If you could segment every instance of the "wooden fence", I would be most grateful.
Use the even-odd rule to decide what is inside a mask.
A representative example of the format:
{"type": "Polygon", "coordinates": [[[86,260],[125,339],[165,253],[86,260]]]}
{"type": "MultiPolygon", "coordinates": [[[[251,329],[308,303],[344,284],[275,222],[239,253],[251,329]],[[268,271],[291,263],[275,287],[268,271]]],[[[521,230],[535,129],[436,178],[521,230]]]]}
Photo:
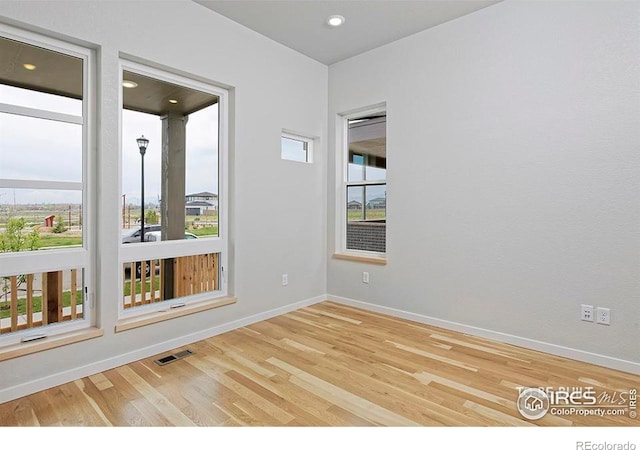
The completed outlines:
{"type": "Polygon", "coordinates": [[[219,270],[219,253],[204,254],[164,259],[163,260],[137,261],[123,263],[123,308],[128,308],[160,302],[170,299],[188,296],[218,290],[219,282],[218,278],[219,270]]]}
{"type": "Polygon", "coordinates": [[[0,278],[0,334],[35,328],[49,324],[63,321],[83,318],[82,286],[79,286],[79,269],[72,269],[65,271],[46,272],[38,274],[15,275],[0,278]]]}

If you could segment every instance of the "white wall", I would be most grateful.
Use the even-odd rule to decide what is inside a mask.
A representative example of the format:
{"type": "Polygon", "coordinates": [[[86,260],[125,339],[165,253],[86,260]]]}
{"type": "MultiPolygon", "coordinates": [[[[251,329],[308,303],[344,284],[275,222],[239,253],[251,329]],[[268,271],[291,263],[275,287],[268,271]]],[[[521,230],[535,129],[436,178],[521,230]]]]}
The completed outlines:
{"type": "Polygon", "coordinates": [[[326,294],[325,229],[326,153],[324,139],[316,149],[316,159],[313,165],[296,164],[280,160],[280,132],[284,128],[315,136],[326,135],[327,107],[327,67],[265,38],[190,1],[136,2],[44,2],[2,1],[0,5],[0,21],[59,37],[81,41],[98,48],[99,108],[98,160],[100,173],[98,293],[100,323],[105,332],[105,337],[0,363],[0,402],[42,388],[75,378],[82,374],[174,347],[179,344],[238,324],[239,320],[326,294]],[[119,151],[118,59],[121,52],[232,87],[233,100],[230,189],[231,197],[231,220],[232,292],[239,300],[233,305],[125,332],[114,334],[118,300],[118,264],[120,192],[111,180],[117,179],[119,151]],[[281,287],[281,273],[289,273],[289,287],[281,287]]]}
{"type": "MultiPolygon", "coordinates": [[[[378,266],[339,260],[328,260],[328,293],[428,317],[633,362],[640,363],[640,51],[638,2],[504,2],[334,65],[329,70],[329,142],[335,142],[335,114],[385,101],[388,108],[388,266],[378,266]],[[584,303],[611,308],[611,327],[579,321],[579,304],[584,303]],[[370,271],[370,284],[363,285],[361,271],[370,271]]],[[[335,168],[329,163],[329,256],[334,250],[335,168]]]]}

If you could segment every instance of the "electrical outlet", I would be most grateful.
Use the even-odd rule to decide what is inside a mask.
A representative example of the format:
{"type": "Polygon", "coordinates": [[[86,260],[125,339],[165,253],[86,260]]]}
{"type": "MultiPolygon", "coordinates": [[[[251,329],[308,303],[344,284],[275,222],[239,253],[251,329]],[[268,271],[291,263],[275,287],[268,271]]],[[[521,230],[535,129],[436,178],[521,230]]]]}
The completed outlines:
{"type": "Polygon", "coordinates": [[[597,324],[610,325],[610,308],[598,307],[596,311],[596,320],[597,324]]]}
{"type": "Polygon", "coordinates": [[[369,272],[363,272],[362,275],[362,282],[368,284],[369,282],[369,272]]]}
{"type": "Polygon", "coordinates": [[[581,307],[581,312],[580,319],[583,321],[593,322],[594,320],[594,307],[591,305],[582,304],[581,307]]]}
{"type": "Polygon", "coordinates": [[[288,284],[288,276],[287,274],[283,274],[282,277],[282,286],[287,286],[288,284]]]}

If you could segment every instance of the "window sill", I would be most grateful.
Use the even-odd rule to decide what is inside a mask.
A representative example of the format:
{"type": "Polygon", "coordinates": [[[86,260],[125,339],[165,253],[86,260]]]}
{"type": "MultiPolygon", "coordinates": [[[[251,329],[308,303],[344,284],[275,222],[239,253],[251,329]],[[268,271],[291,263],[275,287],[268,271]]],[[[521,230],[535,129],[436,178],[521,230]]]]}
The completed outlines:
{"type": "Polygon", "coordinates": [[[353,261],[383,265],[387,265],[387,257],[362,256],[353,254],[343,253],[336,253],[332,255],[334,259],[337,259],[353,261]]]}
{"type": "Polygon", "coordinates": [[[116,333],[180,317],[236,303],[237,299],[235,297],[228,296],[191,304],[178,308],[154,312],[120,320],[116,323],[115,330],[116,333]]]}
{"type": "Polygon", "coordinates": [[[103,329],[93,327],[85,329],[57,335],[48,337],[44,339],[35,341],[16,344],[0,349],[0,361],[3,361],[43,351],[75,343],[103,336],[104,332],[103,329]]]}

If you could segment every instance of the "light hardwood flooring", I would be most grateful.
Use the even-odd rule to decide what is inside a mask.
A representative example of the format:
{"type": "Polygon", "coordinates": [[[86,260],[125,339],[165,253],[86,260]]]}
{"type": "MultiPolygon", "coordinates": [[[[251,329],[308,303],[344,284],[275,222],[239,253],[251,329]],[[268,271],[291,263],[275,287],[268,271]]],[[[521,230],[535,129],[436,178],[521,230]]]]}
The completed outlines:
{"type": "Polygon", "coordinates": [[[621,392],[640,387],[640,377],[625,373],[495,342],[333,303],[324,302],[195,343],[176,350],[191,349],[195,354],[164,366],[153,363],[160,355],[110,370],[0,405],[0,424],[7,426],[378,426],[639,426],[640,420],[628,417],[554,416],[549,414],[537,421],[527,421],[516,411],[517,387],[594,387],[600,392],[621,392]]]}

